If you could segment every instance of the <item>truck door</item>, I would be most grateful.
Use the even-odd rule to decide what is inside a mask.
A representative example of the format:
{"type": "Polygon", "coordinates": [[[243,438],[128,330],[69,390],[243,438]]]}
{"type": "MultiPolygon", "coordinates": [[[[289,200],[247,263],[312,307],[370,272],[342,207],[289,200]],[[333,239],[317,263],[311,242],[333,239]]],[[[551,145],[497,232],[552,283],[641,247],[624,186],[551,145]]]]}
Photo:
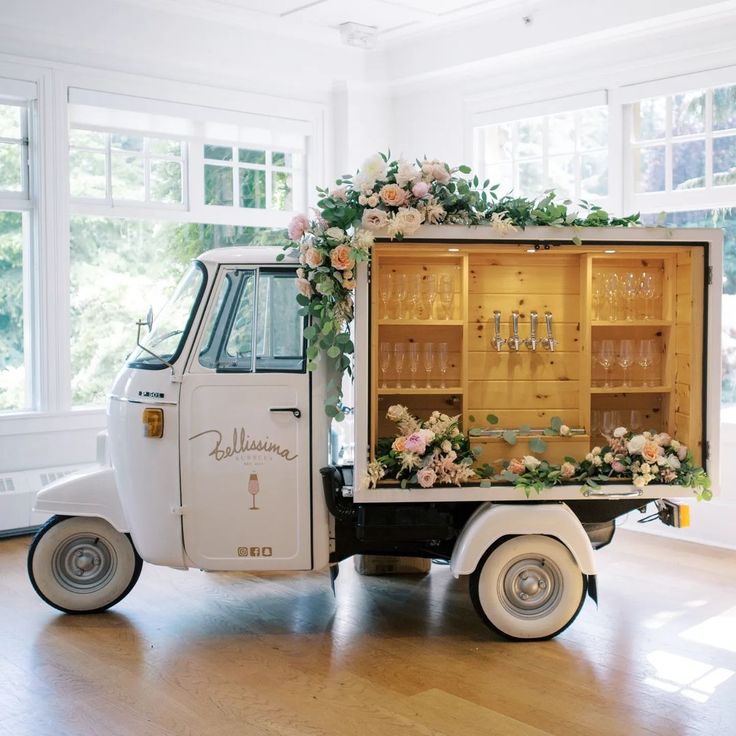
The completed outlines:
{"type": "Polygon", "coordinates": [[[194,564],[206,570],[302,570],[311,568],[311,504],[309,442],[310,379],[306,371],[302,318],[297,315],[294,268],[220,268],[199,337],[182,383],[180,447],[184,549],[194,564]]]}

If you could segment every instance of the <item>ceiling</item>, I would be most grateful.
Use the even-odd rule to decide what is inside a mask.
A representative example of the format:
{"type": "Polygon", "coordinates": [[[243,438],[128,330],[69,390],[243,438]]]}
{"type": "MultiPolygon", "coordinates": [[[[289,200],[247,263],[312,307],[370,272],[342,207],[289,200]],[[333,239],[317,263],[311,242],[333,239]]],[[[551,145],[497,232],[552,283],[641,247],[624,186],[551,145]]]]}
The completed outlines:
{"type": "MultiPolygon", "coordinates": [[[[270,26],[282,32],[288,28],[301,33],[323,34],[329,30],[337,32],[342,24],[353,23],[374,28],[376,40],[412,34],[451,22],[465,19],[474,15],[517,8],[523,16],[526,8],[539,4],[540,0],[254,0],[179,0],[179,10],[199,11],[199,15],[210,11],[213,16],[227,15],[231,21],[241,22],[256,21],[259,26],[270,26]]],[[[153,0],[151,4],[167,5],[166,0],[153,0]]]]}

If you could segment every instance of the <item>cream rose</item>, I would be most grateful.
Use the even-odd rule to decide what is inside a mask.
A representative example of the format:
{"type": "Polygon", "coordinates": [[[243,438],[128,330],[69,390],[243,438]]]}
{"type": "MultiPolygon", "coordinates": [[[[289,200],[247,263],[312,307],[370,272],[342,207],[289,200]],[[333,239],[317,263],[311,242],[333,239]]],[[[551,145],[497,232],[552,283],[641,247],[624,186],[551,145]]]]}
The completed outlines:
{"type": "Polygon", "coordinates": [[[398,164],[398,168],[395,176],[396,182],[400,187],[404,187],[408,184],[414,182],[419,177],[421,173],[414,163],[401,159],[398,164]]]}
{"type": "Polygon", "coordinates": [[[350,254],[351,250],[349,246],[342,244],[333,249],[330,255],[331,265],[337,270],[343,271],[354,269],[355,263],[350,254]]]}
{"type": "Polygon", "coordinates": [[[567,479],[571,478],[575,473],[575,467],[572,463],[568,462],[564,462],[561,466],[560,471],[560,477],[567,479]]]}
{"type": "Polygon", "coordinates": [[[301,278],[297,278],[296,281],[297,290],[303,295],[308,298],[311,298],[313,295],[313,290],[310,282],[305,279],[301,278]]]}
{"type": "Polygon", "coordinates": [[[417,471],[417,481],[422,488],[431,488],[436,481],[437,477],[436,472],[430,466],[417,471]]]}
{"type": "Polygon", "coordinates": [[[371,231],[376,231],[385,227],[388,222],[388,215],[384,210],[376,209],[366,209],[363,214],[361,221],[363,227],[371,231]]]}
{"type": "Polygon", "coordinates": [[[405,208],[400,208],[396,214],[394,220],[394,224],[397,230],[404,235],[410,235],[417,231],[424,219],[422,214],[417,209],[410,207],[405,208]]]}
{"type": "Polygon", "coordinates": [[[533,471],[541,465],[541,461],[534,456],[528,455],[522,457],[522,462],[528,470],[533,471]]]}
{"type": "Polygon", "coordinates": [[[345,231],[341,228],[337,227],[330,227],[324,233],[326,237],[334,241],[339,242],[344,242],[346,235],[345,231]]]}
{"type": "Polygon", "coordinates": [[[634,435],[627,443],[627,449],[628,453],[632,455],[641,453],[641,452],[647,441],[644,435],[634,435]]]}
{"type": "Polygon", "coordinates": [[[624,427],[617,427],[613,432],[613,436],[616,438],[621,438],[625,436],[627,432],[626,428],[624,427]]]}
{"type": "Polygon", "coordinates": [[[645,462],[650,463],[656,463],[657,458],[660,453],[660,446],[652,440],[648,440],[645,444],[641,451],[641,455],[645,462]]]}

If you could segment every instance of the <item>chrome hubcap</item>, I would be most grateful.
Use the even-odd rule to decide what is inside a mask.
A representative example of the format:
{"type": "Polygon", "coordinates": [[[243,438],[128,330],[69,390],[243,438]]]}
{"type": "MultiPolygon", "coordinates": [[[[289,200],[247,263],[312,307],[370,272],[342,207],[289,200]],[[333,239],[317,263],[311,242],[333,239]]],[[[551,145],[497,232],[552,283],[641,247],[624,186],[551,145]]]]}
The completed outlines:
{"type": "Polygon", "coordinates": [[[57,549],[52,560],[52,571],[57,582],[68,590],[77,593],[84,592],[91,593],[105,586],[113,576],[117,567],[117,559],[114,549],[104,538],[88,534],[79,534],[66,539],[57,549]]]}
{"type": "Polygon", "coordinates": [[[558,567],[550,560],[542,556],[523,555],[511,560],[504,568],[499,578],[499,598],[506,610],[518,616],[532,618],[545,615],[558,604],[562,590],[562,577],[558,567]]]}

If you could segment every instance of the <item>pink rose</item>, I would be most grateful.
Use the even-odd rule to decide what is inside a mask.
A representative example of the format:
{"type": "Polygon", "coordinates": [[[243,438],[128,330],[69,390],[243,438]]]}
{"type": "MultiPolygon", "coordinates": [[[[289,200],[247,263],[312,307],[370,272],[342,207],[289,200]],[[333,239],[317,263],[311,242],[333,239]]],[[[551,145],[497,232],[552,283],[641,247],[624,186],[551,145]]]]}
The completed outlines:
{"type": "Polygon", "coordinates": [[[420,455],[424,454],[426,450],[426,443],[424,437],[418,432],[414,432],[407,437],[405,443],[405,451],[416,453],[420,455]]]}
{"type": "Polygon", "coordinates": [[[323,264],[324,256],[316,249],[310,246],[307,250],[305,254],[305,260],[306,264],[312,268],[316,268],[323,264]]]}
{"type": "Polygon", "coordinates": [[[626,472],[626,468],[619,460],[615,460],[611,463],[611,467],[613,471],[619,474],[622,474],[626,472]]]}
{"type": "Polygon", "coordinates": [[[407,199],[407,192],[396,184],[386,184],[379,191],[379,195],[382,201],[388,206],[401,207],[404,205],[407,199]]]}
{"type": "Polygon", "coordinates": [[[575,473],[575,465],[569,462],[564,462],[561,466],[560,473],[560,477],[567,479],[572,477],[575,473]]]}
{"type": "Polygon", "coordinates": [[[421,199],[425,197],[428,193],[430,188],[428,183],[423,181],[418,181],[412,188],[412,193],[417,199],[421,199]]]}
{"type": "Polygon", "coordinates": [[[330,256],[331,263],[334,269],[342,271],[351,270],[354,268],[355,264],[354,260],[350,257],[350,247],[344,244],[342,244],[333,249],[330,256]]]}
{"type": "Polygon", "coordinates": [[[310,223],[306,215],[302,214],[297,214],[290,222],[288,228],[288,236],[291,240],[296,241],[302,238],[305,233],[309,228],[310,223]]]}
{"type": "Polygon", "coordinates": [[[347,201],[347,187],[341,186],[330,191],[330,196],[336,199],[343,201],[347,201]]]}
{"type": "Polygon", "coordinates": [[[677,451],[677,455],[679,460],[684,461],[686,458],[688,453],[688,449],[685,445],[681,445],[677,451]]]}
{"type": "Polygon", "coordinates": [[[507,466],[507,470],[512,473],[516,475],[520,475],[526,472],[526,468],[524,464],[520,461],[516,459],[512,459],[507,466]]]}
{"type": "Polygon", "coordinates": [[[313,295],[313,290],[311,285],[309,281],[303,278],[297,278],[296,283],[298,291],[307,298],[311,298],[313,295]]]}
{"type": "Polygon", "coordinates": [[[435,471],[431,467],[427,467],[422,469],[417,472],[417,480],[420,486],[424,488],[429,488],[433,486],[436,481],[437,477],[435,471]]]}

